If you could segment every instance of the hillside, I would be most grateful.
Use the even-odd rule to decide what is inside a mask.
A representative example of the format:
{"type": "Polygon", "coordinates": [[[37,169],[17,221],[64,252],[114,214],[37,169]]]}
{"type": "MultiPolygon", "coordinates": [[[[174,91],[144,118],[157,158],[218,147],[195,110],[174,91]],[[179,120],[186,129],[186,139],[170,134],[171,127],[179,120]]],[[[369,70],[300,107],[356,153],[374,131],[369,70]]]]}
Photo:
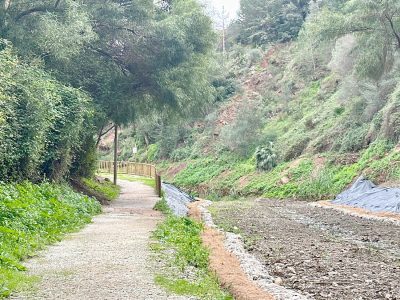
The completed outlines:
{"type": "MultiPolygon", "coordinates": [[[[166,159],[158,160],[166,179],[200,196],[217,198],[225,196],[234,197],[253,195],[277,198],[298,198],[308,200],[332,198],[362,173],[377,183],[394,185],[399,178],[398,168],[399,150],[397,146],[398,134],[396,130],[396,105],[399,98],[399,91],[395,84],[394,75],[397,70],[395,65],[392,76],[383,82],[353,81],[354,85],[350,85],[352,78],[342,75],[332,66],[335,60],[346,59],[334,56],[336,51],[343,46],[342,41],[338,41],[328,64],[316,71],[314,78],[300,75],[301,64],[291,59],[297,50],[294,44],[278,45],[263,53],[256,63],[246,62],[244,69],[236,70],[235,79],[237,85],[235,94],[221,103],[216,104],[213,111],[205,116],[204,120],[187,123],[185,135],[166,159]],[[278,164],[272,171],[256,170],[255,147],[266,145],[273,142],[278,164]]],[[[122,134],[121,138],[122,148],[133,141],[122,134]]],[[[237,67],[237,54],[233,52],[231,65],[237,67]]],[[[160,148],[164,145],[160,141],[147,149],[160,148]]],[[[148,154],[142,154],[142,159],[148,159],[148,154]]]]}
{"type": "Polygon", "coordinates": [[[207,0],[52,0],[18,1],[5,0],[0,3],[0,298],[25,299],[105,299],[118,298],[141,299],[292,299],[399,299],[400,214],[400,0],[250,0],[207,0]],[[124,161],[140,161],[148,164],[125,164],[124,161]],[[228,16],[239,7],[238,15],[228,16]]]}

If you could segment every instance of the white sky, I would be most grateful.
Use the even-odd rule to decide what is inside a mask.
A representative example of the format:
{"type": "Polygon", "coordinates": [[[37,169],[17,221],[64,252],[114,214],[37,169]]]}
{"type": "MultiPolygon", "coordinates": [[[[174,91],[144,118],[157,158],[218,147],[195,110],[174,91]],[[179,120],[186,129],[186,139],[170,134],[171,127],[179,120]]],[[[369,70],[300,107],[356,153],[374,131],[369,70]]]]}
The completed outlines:
{"type": "Polygon", "coordinates": [[[222,11],[222,7],[224,7],[226,12],[230,15],[229,16],[230,19],[235,18],[240,7],[240,0],[210,0],[210,1],[214,7],[218,10],[222,11]]]}
{"type": "Polygon", "coordinates": [[[240,0],[204,0],[200,2],[202,2],[208,4],[208,6],[212,6],[209,8],[216,11],[213,13],[217,15],[222,13],[222,8],[224,7],[226,14],[227,15],[229,20],[236,18],[240,7],[240,0]]]}

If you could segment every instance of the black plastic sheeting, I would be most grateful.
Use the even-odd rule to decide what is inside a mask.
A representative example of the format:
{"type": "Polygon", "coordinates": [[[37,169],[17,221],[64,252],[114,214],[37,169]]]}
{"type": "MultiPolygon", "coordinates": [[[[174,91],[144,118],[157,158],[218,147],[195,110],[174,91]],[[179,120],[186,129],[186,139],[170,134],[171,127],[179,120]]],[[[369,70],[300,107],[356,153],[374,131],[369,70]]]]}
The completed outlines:
{"type": "Polygon", "coordinates": [[[391,212],[400,213],[400,188],[389,188],[377,187],[370,181],[361,176],[352,186],[351,188],[338,195],[332,202],[333,204],[346,205],[361,208],[377,212],[391,212]]]}
{"type": "Polygon", "coordinates": [[[195,200],[194,198],[180,190],[176,187],[172,185],[167,183],[163,183],[162,186],[163,191],[164,190],[165,194],[165,198],[169,207],[174,215],[184,217],[188,215],[189,210],[187,206],[190,202],[194,202],[195,200]]]}

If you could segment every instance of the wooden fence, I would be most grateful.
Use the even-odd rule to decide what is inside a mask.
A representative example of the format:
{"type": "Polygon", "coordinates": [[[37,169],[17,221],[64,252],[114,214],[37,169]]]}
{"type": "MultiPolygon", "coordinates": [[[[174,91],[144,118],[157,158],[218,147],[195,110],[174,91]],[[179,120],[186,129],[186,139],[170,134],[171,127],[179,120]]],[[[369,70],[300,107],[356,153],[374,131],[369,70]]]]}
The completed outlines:
{"type": "MultiPolygon", "coordinates": [[[[119,174],[123,174],[153,178],[155,181],[155,185],[157,194],[161,197],[161,178],[157,171],[156,167],[154,165],[141,163],[130,162],[118,161],[117,164],[117,171],[119,174]]],[[[114,170],[114,162],[110,161],[99,161],[98,170],[100,172],[113,174],[114,170]]]]}

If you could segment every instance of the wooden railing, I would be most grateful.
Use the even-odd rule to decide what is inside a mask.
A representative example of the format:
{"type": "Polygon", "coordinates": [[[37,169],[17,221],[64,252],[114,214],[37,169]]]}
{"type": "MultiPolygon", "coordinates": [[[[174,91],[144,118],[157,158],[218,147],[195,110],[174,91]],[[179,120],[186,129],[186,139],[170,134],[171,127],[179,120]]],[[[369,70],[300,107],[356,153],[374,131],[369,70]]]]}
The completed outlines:
{"type": "MultiPolygon", "coordinates": [[[[161,178],[157,171],[156,167],[154,165],[141,163],[118,161],[117,164],[117,171],[119,174],[123,174],[153,178],[155,181],[155,185],[157,194],[161,197],[161,178]]],[[[114,162],[110,161],[99,161],[98,170],[99,172],[112,174],[114,171],[114,162]]]]}

